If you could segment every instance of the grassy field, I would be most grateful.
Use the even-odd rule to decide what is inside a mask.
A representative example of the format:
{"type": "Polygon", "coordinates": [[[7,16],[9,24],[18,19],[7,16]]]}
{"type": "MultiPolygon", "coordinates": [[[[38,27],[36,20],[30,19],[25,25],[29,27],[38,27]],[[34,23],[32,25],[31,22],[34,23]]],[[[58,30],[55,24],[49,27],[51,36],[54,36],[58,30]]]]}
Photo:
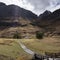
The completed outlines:
{"type": "Polygon", "coordinates": [[[21,47],[18,42],[20,42],[26,45],[27,48],[31,49],[32,51],[34,51],[35,53],[38,53],[38,54],[44,54],[45,52],[54,52],[55,53],[55,52],[60,52],[60,38],[44,38],[44,39],[40,39],[39,41],[38,39],[5,39],[5,38],[0,38],[0,58],[1,60],[12,60],[10,58],[13,58],[13,60],[31,60],[32,56],[26,53],[21,47]],[[1,59],[1,56],[3,59],[1,59]],[[3,57],[2,56],[3,56],[3,57]]]}
{"type": "Polygon", "coordinates": [[[4,59],[8,60],[10,60],[4,57],[5,56],[15,59],[13,60],[25,60],[23,59],[28,60],[30,59],[30,55],[24,52],[24,51],[17,42],[17,39],[0,39],[0,57],[3,56],[3,60],[6,60],[4,59]]]}
{"type": "Polygon", "coordinates": [[[34,51],[39,54],[45,54],[43,53],[47,52],[51,53],[49,52],[54,53],[60,52],[60,38],[53,38],[47,37],[49,38],[39,39],[41,40],[35,39],[25,39],[20,41],[24,44],[30,49],[34,51]]]}

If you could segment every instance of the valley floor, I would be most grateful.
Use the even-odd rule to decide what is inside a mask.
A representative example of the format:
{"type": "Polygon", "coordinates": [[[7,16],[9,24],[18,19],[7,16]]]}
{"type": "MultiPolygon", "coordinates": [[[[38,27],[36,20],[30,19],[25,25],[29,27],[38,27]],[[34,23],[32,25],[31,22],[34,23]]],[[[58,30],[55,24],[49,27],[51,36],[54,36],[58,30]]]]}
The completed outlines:
{"type": "Polygon", "coordinates": [[[39,39],[41,40],[35,39],[27,39],[21,40],[22,43],[30,49],[35,52],[39,54],[45,54],[45,52],[53,53],[57,53],[60,52],[60,38],[48,37],[49,38],[39,39]]]}
{"type": "Polygon", "coordinates": [[[32,58],[32,56],[24,51],[21,47],[17,41],[19,40],[17,39],[10,39],[0,38],[0,59],[3,60],[25,60],[23,59],[28,60],[31,58],[32,58]]]}
{"type": "Polygon", "coordinates": [[[44,38],[39,40],[37,39],[12,39],[0,38],[0,59],[3,60],[12,60],[10,59],[17,60],[31,60],[32,58],[32,56],[25,51],[24,50],[20,45],[19,43],[22,43],[23,44],[29,49],[36,53],[40,54],[44,54],[46,52],[50,52],[55,53],[60,52],[60,38],[56,38],[52,37],[53,38],[49,37],[48,38],[44,38]],[[2,58],[1,59],[1,57],[2,57],[2,58]],[[7,57],[8,57],[8,58],[7,59],[7,57]]]}

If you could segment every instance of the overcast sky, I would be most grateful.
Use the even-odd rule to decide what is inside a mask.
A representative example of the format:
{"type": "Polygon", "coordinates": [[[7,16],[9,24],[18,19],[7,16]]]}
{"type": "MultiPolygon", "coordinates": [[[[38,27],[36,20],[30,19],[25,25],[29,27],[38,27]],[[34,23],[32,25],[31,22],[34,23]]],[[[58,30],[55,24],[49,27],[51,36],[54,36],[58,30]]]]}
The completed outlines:
{"type": "Polygon", "coordinates": [[[0,2],[3,2],[7,4],[7,5],[12,4],[14,4],[24,8],[30,10],[38,15],[42,13],[46,10],[54,11],[55,10],[60,8],[60,0],[0,0],[0,2]]]}

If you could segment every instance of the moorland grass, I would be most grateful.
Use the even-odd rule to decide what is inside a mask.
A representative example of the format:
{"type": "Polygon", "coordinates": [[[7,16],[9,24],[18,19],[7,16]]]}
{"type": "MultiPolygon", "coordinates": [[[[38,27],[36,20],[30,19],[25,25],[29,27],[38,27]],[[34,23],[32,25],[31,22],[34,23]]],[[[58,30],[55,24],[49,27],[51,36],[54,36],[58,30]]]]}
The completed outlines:
{"type": "MultiPolygon", "coordinates": [[[[17,60],[21,60],[22,59],[23,60],[24,57],[28,57],[24,59],[25,60],[29,59],[30,55],[28,54],[21,48],[21,46],[17,43],[18,39],[6,39],[6,38],[2,38],[0,39],[0,55],[9,56],[17,60]],[[11,41],[11,42],[10,41],[11,41]],[[9,42],[10,42],[10,43],[9,42]]],[[[20,40],[20,39],[19,39],[20,40]]],[[[4,59],[4,58],[3,59],[4,59]]]]}
{"type": "Polygon", "coordinates": [[[60,52],[60,38],[56,39],[58,38],[52,38],[50,37],[46,38],[37,40],[39,39],[25,39],[20,41],[27,46],[27,48],[31,49],[31,50],[35,51],[35,53],[41,54],[45,54],[45,52],[54,53],[60,52]]]}

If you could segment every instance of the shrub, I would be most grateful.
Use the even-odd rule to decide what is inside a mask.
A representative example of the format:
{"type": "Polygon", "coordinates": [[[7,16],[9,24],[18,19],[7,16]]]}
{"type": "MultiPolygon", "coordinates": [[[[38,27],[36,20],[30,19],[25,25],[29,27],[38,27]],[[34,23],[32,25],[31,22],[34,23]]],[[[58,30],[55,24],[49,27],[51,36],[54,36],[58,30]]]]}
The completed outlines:
{"type": "Polygon", "coordinates": [[[44,35],[44,33],[42,32],[36,32],[36,38],[38,39],[42,39],[44,35]]]}
{"type": "Polygon", "coordinates": [[[21,35],[19,33],[15,33],[13,37],[13,38],[17,39],[21,39],[21,35]]]}

